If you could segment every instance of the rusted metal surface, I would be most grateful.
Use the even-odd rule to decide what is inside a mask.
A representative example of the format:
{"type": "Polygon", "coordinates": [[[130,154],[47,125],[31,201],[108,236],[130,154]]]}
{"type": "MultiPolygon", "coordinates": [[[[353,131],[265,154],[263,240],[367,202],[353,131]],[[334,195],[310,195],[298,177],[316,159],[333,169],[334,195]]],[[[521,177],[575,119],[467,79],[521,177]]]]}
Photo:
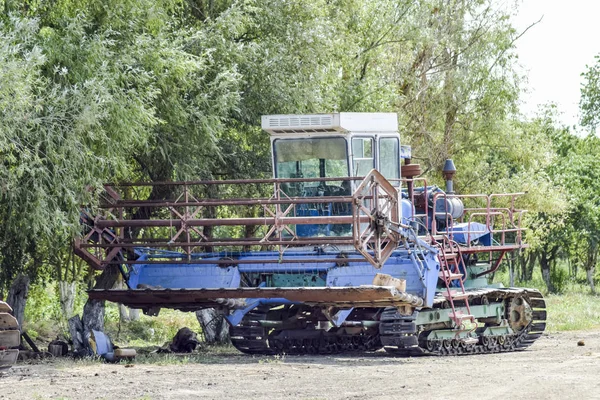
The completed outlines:
{"type": "Polygon", "coordinates": [[[376,268],[382,268],[384,264],[398,245],[400,239],[398,235],[388,229],[388,223],[399,225],[398,190],[376,170],[372,170],[356,189],[353,195],[355,199],[352,210],[354,247],[376,268]],[[366,223],[362,221],[366,218],[366,223]]]}
{"type": "Polygon", "coordinates": [[[188,181],[167,181],[145,182],[130,182],[115,184],[117,183],[111,183],[104,185],[111,187],[141,187],[164,186],[184,186],[227,185],[250,184],[263,184],[298,183],[323,182],[356,181],[362,181],[365,177],[329,177],[319,178],[316,177],[312,178],[282,178],[260,179],[248,179],[226,180],[210,180],[188,181]]]}
{"type": "MultiPolygon", "coordinates": [[[[444,200],[454,198],[461,200],[465,205],[464,213],[460,218],[455,220],[448,212],[434,212],[434,217],[443,216],[446,226],[452,226],[456,223],[468,222],[468,228],[466,232],[459,232],[466,235],[467,239],[464,245],[467,249],[474,246],[470,253],[485,251],[477,248],[478,246],[472,244],[471,238],[477,234],[490,233],[493,240],[499,244],[493,247],[498,250],[498,246],[512,249],[528,247],[522,241],[524,229],[522,225],[522,219],[527,210],[517,209],[515,205],[516,199],[525,193],[513,193],[482,195],[484,194],[461,195],[438,193],[433,196],[433,204],[437,204],[437,200],[444,200]],[[479,222],[485,224],[485,230],[471,228],[473,222],[479,222]],[[499,203],[507,198],[509,205],[501,207],[499,203]],[[509,243],[507,233],[514,237],[509,243]],[[476,202],[484,203],[484,206],[475,206],[476,202]],[[469,202],[474,204],[469,207],[469,202]]],[[[432,235],[447,234],[452,239],[454,232],[453,230],[438,232],[435,223],[431,227],[432,235]]]]}
{"type": "MultiPolygon", "coordinates": [[[[150,219],[120,220],[100,220],[95,225],[100,228],[112,228],[133,227],[138,228],[161,227],[185,228],[207,226],[236,226],[259,225],[288,225],[319,224],[350,224],[356,221],[352,216],[316,216],[312,217],[284,217],[246,218],[182,219],[166,219],[162,220],[150,219]]],[[[358,219],[359,223],[369,223],[369,217],[362,217],[358,219]]],[[[310,202],[309,198],[306,202],[310,202]]]]}
{"type": "Polygon", "coordinates": [[[206,265],[225,265],[258,264],[298,264],[337,263],[342,264],[358,262],[367,262],[364,258],[358,257],[320,258],[305,258],[301,259],[285,257],[280,259],[270,259],[258,257],[239,260],[231,257],[224,257],[221,259],[209,259],[193,258],[189,260],[183,254],[180,258],[172,257],[168,259],[136,261],[137,260],[124,260],[106,261],[103,263],[107,265],[134,264],[183,264],[206,265]]]}
{"type": "MultiPolygon", "coordinates": [[[[351,196],[348,188],[339,187],[340,182],[360,180],[364,178],[307,178],[182,182],[162,183],[177,187],[176,198],[168,201],[128,200],[117,191],[119,187],[133,189],[147,186],[152,187],[161,183],[108,185],[103,208],[104,212],[94,216],[84,211],[81,217],[89,228],[84,237],[74,241],[75,253],[96,269],[102,269],[111,264],[136,264],[132,248],[141,247],[181,251],[186,257],[174,258],[168,262],[196,262],[197,258],[193,254],[217,247],[227,252],[259,246],[263,249],[277,249],[280,254],[279,260],[266,262],[296,262],[285,258],[285,252],[289,247],[331,245],[354,246],[366,260],[379,269],[396,246],[397,237],[385,229],[384,221],[398,222],[398,190],[373,169],[351,196]],[[196,192],[201,185],[246,185],[251,184],[272,184],[273,195],[269,198],[249,199],[231,198],[198,200],[196,192]],[[334,192],[346,191],[348,195],[335,196],[289,197],[283,187],[298,182],[311,182],[316,183],[336,182],[328,189],[334,192]],[[355,234],[328,235],[298,236],[294,227],[303,225],[324,226],[344,225],[357,227],[355,234]],[[239,238],[232,237],[224,239],[211,237],[210,228],[237,226],[253,227],[254,236],[239,238]],[[229,215],[248,215],[248,211],[234,212],[226,207],[243,207],[247,210],[259,208],[261,216],[233,217],[229,215]],[[298,215],[297,207],[307,206],[324,208],[317,215],[298,215]],[[144,236],[132,239],[131,231],[144,229],[144,236]],[[135,211],[141,207],[148,209],[142,218],[135,211]],[[339,211],[332,212],[337,207],[339,211]]],[[[303,262],[330,262],[322,259],[300,261],[303,262]]]]}
{"type": "MultiPolygon", "coordinates": [[[[376,171],[371,171],[366,178],[307,178],[145,183],[135,184],[107,185],[105,199],[101,206],[102,212],[92,217],[90,213],[82,212],[89,228],[84,237],[74,241],[75,253],[97,270],[112,264],[136,264],[133,248],[140,247],[171,250],[185,255],[161,263],[179,263],[218,264],[222,262],[198,260],[195,254],[213,250],[228,252],[253,249],[278,250],[280,255],[278,262],[332,262],[328,259],[295,261],[286,256],[287,249],[302,246],[353,246],[363,257],[348,262],[367,261],[379,269],[397,246],[398,238],[386,225],[399,223],[398,190],[376,171]],[[201,198],[202,187],[217,185],[266,185],[273,193],[270,197],[252,198],[201,198]],[[343,190],[339,183],[362,180],[352,195],[347,191],[341,195],[304,197],[288,196],[283,188],[293,183],[333,184],[334,192],[343,190]],[[305,225],[326,226],[352,226],[352,231],[336,235],[297,236],[296,227],[305,225]],[[136,196],[144,196],[144,190],[159,185],[166,185],[176,187],[175,198],[168,200],[135,200],[136,196]],[[307,205],[323,210],[329,207],[328,215],[298,215],[297,209],[307,205]],[[215,229],[238,229],[237,236],[223,238],[212,235],[215,229]],[[253,235],[240,238],[240,226],[253,235]],[[140,207],[148,210],[141,219],[136,212],[140,207]],[[331,208],[342,207],[344,212],[332,213],[331,208]],[[252,215],[244,218],[231,217],[237,215],[252,215]],[[143,190],[136,195],[136,190],[143,190]]],[[[457,198],[465,203],[465,214],[456,221],[446,212],[443,216],[447,226],[461,222],[481,222],[497,244],[487,247],[471,241],[471,236],[482,232],[470,227],[461,233],[468,239],[462,246],[464,254],[497,251],[507,251],[523,248],[521,220],[524,210],[515,209],[515,199],[519,193],[503,195],[460,195],[438,194],[433,196],[434,205],[438,199],[457,198]]],[[[431,230],[431,241],[438,241],[437,236],[453,236],[453,230],[437,232],[436,224],[429,221],[441,216],[435,211],[432,219],[427,206],[429,196],[426,179],[420,178],[393,180],[410,188],[408,195],[413,204],[420,204],[425,213],[413,216],[413,221],[431,230]],[[415,194],[415,186],[421,187],[422,194],[415,194]]],[[[407,167],[406,171],[416,171],[416,167],[407,167]]],[[[257,259],[249,262],[263,262],[257,259]]]]}
{"type": "Polygon", "coordinates": [[[193,310],[205,307],[223,306],[223,299],[278,298],[314,305],[379,307],[404,305],[419,306],[423,304],[423,300],[416,296],[399,291],[392,287],[370,286],[362,286],[358,287],[300,287],[278,288],[273,287],[261,288],[232,288],[210,289],[141,289],[119,290],[88,290],[89,299],[104,300],[121,303],[132,308],[148,309],[157,306],[185,310],[193,310]]]}

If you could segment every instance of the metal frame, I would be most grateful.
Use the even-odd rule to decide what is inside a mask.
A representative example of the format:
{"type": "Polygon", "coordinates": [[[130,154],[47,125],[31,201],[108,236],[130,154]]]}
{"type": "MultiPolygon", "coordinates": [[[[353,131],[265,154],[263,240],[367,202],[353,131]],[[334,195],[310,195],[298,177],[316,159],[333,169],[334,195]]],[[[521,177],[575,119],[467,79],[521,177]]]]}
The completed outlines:
{"type": "MultiPolygon", "coordinates": [[[[83,237],[74,241],[75,252],[95,269],[102,269],[111,264],[136,264],[136,258],[132,250],[137,247],[182,249],[182,257],[169,260],[165,263],[230,264],[231,260],[202,260],[193,253],[215,247],[223,247],[234,253],[233,247],[259,246],[263,248],[276,247],[280,255],[279,260],[268,259],[260,262],[324,262],[323,258],[314,260],[285,258],[285,250],[292,246],[322,246],[330,244],[338,246],[354,246],[363,257],[351,257],[343,262],[369,261],[379,269],[398,243],[396,235],[386,229],[382,230],[375,225],[384,222],[399,223],[397,192],[376,170],[372,170],[352,196],[306,197],[288,197],[282,189],[282,183],[301,182],[355,181],[364,178],[313,178],[213,181],[165,183],[180,189],[175,199],[163,201],[149,201],[124,199],[118,194],[117,185],[106,185],[107,196],[100,206],[102,212],[93,217],[84,211],[81,216],[88,228],[83,237]],[[262,184],[273,185],[273,194],[270,198],[252,199],[197,199],[191,188],[206,185],[227,185],[262,184]],[[328,236],[298,237],[292,226],[307,224],[351,224],[365,229],[359,236],[328,236]],[[256,237],[232,239],[208,238],[200,227],[250,226],[263,226],[264,233],[256,237]],[[300,216],[291,215],[297,204],[322,204],[343,203],[352,205],[352,215],[300,216]],[[224,217],[204,218],[203,213],[209,207],[229,207],[261,206],[263,216],[246,218],[224,217]],[[133,219],[134,210],[140,207],[146,207],[154,211],[155,218],[133,219]],[[156,236],[141,238],[127,238],[126,230],[143,229],[156,236]],[[376,204],[374,209],[369,208],[368,204],[376,204]]],[[[160,183],[118,185],[126,188],[155,186],[160,183]]]]}

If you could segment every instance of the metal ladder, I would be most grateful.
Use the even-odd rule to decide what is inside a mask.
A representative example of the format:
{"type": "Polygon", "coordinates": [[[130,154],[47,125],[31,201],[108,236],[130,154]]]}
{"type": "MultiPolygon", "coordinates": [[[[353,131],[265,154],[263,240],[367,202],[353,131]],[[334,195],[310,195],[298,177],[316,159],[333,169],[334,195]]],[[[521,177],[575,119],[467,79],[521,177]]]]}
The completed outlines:
{"type": "Polygon", "coordinates": [[[460,270],[459,266],[463,261],[461,250],[458,244],[444,235],[441,243],[437,241],[437,245],[439,250],[438,257],[440,264],[439,278],[443,281],[446,289],[443,295],[450,304],[452,310],[449,316],[454,323],[456,331],[465,331],[464,322],[467,321],[476,324],[475,318],[471,313],[467,294],[463,283],[464,275],[460,270]],[[467,314],[456,310],[455,301],[464,301],[467,314]],[[458,287],[452,287],[452,282],[456,280],[460,283],[458,287]]]}

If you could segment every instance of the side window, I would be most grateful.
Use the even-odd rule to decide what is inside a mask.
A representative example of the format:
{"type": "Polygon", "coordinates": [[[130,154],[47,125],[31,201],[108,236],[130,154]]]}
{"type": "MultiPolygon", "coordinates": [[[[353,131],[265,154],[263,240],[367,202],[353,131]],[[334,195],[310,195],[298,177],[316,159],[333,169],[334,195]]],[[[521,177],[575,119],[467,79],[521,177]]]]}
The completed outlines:
{"type": "MultiPolygon", "coordinates": [[[[400,174],[399,151],[399,142],[398,138],[389,137],[387,138],[380,138],[379,143],[379,172],[381,172],[386,179],[398,179],[400,174]]],[[[394,182],[394,186],[398,184],[398,182],[394,182]]]]}
{"type": "Polygon", "coordinates": [[[358,177],[367,175],[374,167],[374,157],[373,138],[352,138],[353,160],[353,176],[358,176],[358,177]]]}

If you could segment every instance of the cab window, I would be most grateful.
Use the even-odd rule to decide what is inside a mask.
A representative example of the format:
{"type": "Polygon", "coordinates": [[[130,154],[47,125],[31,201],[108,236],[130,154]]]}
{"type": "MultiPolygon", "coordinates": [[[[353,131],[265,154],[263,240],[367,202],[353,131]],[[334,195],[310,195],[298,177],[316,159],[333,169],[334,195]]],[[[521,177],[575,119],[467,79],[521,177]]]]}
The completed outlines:
{"type": "MultiPolygon", "coordinates": [[[[399,179],[400,175],[399,150],[399,142],[398,138],[388,137],[388,138],[379,138],[379,171],[386,179],[399,179]]],[[[393,183],[397,185],[398,181],[393,183]]]]}
{"type": "Polygon", "coordinates": [[[366,176],[374,166],[374,153],[373,138],[353,138],[352,141],[353,163],[353,176],[366,176]]]}

